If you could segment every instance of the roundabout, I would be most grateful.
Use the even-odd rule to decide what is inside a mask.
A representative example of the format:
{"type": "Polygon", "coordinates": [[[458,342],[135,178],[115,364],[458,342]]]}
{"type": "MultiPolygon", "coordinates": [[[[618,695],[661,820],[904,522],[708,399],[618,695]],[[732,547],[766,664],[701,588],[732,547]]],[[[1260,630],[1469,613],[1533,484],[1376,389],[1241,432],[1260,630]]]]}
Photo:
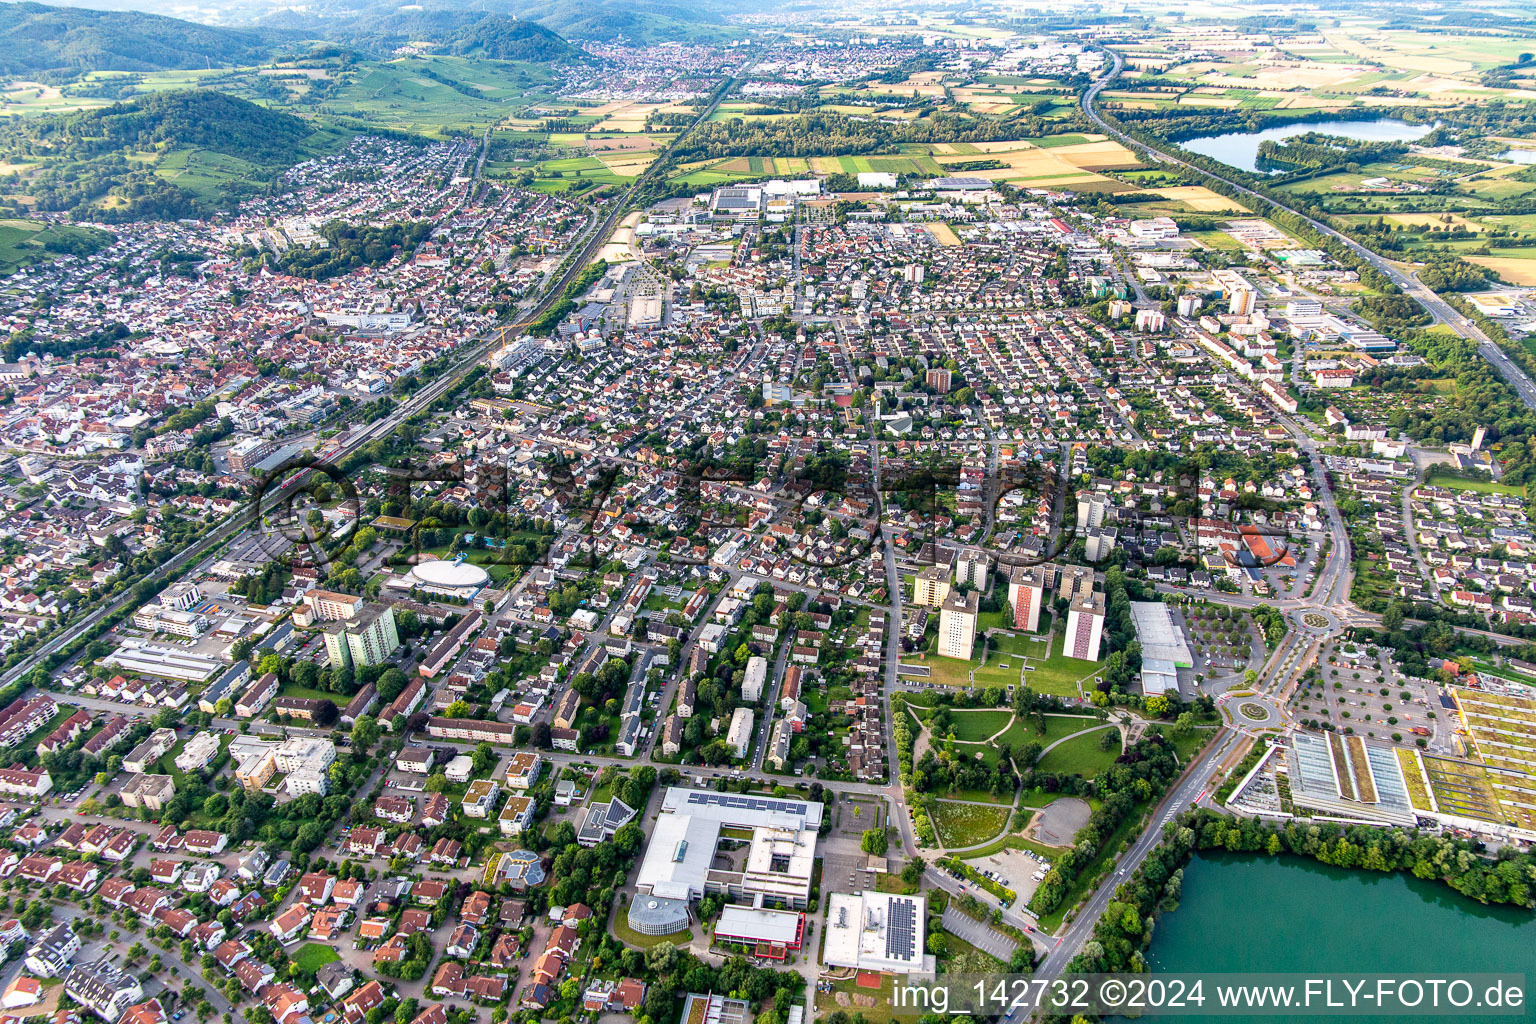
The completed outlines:
{"type": "Polygon", "coordinates": [[[1300,629],[1316,635],[1330,635],[1341,631],[1343,627],[1338,618],[1331,612],[1314,608],[1302,610],[1293,617],[1300,629]]]}
{"type": "Polygon", "coordinates": [[[1272,716],[1272,712],[1266,705],[1250,701],[1239,704],[1237,710],[1244,717],[1256,723],[1266,723],[1272,716]]]}

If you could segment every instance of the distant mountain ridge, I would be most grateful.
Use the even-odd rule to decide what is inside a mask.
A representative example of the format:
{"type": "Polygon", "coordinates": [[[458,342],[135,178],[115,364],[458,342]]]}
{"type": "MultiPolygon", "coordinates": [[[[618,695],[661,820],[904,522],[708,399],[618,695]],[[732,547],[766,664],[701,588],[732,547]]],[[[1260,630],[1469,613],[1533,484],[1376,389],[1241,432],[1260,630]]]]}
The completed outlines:
{"type": "Polygon", "coordinates": [[[66,7],[52,7],[36,3],[0,3],[0,75],[34,75],[52,71],[80,72],[98,70],[133,71],[175,70],[257,63],[271,55],[271,37],[256,31],[215,28],[160,15],[66,7]]]}
{"type": "Polygon", "coordinates": [[[728,25],[710,1],[688,6],[667,0],[474,0],[473,10],[469,0],[429,0],[420,10],[402,11],[393,0],[318,0],[302,10],[285,9],[260,18],[258,24],[313,34],[378,52],[411,40],[454,45],[453,34],[486,17],[506,18],[508,24],[535,23],[568,40],[611,42],[621,40],[634,45],[651,45],[668,41],[720,41],[746,34],[745,30],[728,25]]]}
{"type": "Polygon", "coordinates": [[[338,44],[386,56],[397,47],[410,43],[427,43],[455,54],[498,60],[540,62],[591,59],[583,51],[541,24],[501,14],[436,7],[411,11],[396,10],[336,21],[307,19],[302,16],[282,20],[284,26],[311,26],[311,30],[338,44]]]}

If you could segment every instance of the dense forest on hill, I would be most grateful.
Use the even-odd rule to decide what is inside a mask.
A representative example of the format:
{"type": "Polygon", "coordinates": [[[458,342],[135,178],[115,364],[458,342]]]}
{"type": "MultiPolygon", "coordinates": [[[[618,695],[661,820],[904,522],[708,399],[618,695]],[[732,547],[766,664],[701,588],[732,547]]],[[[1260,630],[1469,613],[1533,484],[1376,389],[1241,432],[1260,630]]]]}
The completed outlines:
{"type": "Polygon", "coordinates": [[[212,90],[186,90],[150,94],[132,101],[90,110],[12,123],[0,132],[0,152],[9,157],[33,158],[51,156],[76,159],[133,149],[198,147],[266,165],[294,161],[301,141],[313,132],[313,127],[303,119],[212,90]]]}
{"type": "Polygon", "coordinates": [[[502,15],[490,15],[464,30],[453,43],[453,52],[461,55],[498,60],[544,62],[585,58],[585,54],[554,32],[536,23],[518,20],[502,15]]]}
{"type": "Polygon", "coordinates": [[[549,28],[533,21],[479,11],[434,8],[430,9],[390,9],[375,16],[357,17],[315,25],[311,30],[341,45],[383,57],[405,43],[426,43],[442,51],[489,59],[531,62],[549,62],[592,59],[549,28]]]}
{"type": "Polygon", "coordinates": [[[0,4],[0,75],[46,75],[51,72],[75,73],[96,70],[147,71],[252,64],[266,59],[272,49],[267,37],[259,33],[216,28],[168,17],[135,12],[103,11],[72,7],[53,7],[28,2],[0,4]]]}
{"type": "Polygon", "coordinates": [[[206,214],[206,207],[192,195],[125,157],[133,151],[199,149],[238,158],[268,177],[303,158],[301,144],[314,130],[307,121],[218,92],[195,90],[151,94],[134,101],[88,111],[15,122],[0,129],[0,157],[13,162],[44,159],[46,165],[28,181],[27,188],[41,210],[69,210],[98,219],[118,222],[148,217],[175,218],[206,214]],[[117,200],[106,210],[87,208],[110,193],[117,200]]]}
{"type": "Polygon", "coordinates": [[[650,45],[667,40],[724,41],[735,35],[719,16],[700,5],[678,5],[666,3],[653,3],[641,6],[632,2],[556,0],[536,4],[517,10],[518,17],[536,21],[568,38],[608,42],[624,41],[634,45],[650,45]]]}

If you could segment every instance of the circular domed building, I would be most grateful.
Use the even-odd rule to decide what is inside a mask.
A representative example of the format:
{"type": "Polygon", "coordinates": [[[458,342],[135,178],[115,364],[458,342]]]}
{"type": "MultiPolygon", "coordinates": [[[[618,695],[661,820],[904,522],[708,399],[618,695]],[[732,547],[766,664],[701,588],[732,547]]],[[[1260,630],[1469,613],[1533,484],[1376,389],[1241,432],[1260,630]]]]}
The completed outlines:
{"type": "Polygon", "coordinates": [[[489,583],[489,574],[481,567],[458,559],[452,560],[433,559],[419,563],[401,578],[401,584],[410,589],[418,589],[441,595],[470,599],[489,583]]]}

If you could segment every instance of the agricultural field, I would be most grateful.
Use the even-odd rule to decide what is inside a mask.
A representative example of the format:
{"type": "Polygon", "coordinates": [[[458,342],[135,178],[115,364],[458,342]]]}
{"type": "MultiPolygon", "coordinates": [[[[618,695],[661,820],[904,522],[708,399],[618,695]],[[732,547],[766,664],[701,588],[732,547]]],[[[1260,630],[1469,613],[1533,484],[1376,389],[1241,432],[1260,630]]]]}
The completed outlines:
{"type": "Polygon", "coordinates": [[[0,116],[32,116],[63,113],[109,105],[111,100],[76,94],[65,95],[59,87],[28,81],[15,81],[0,86],[0,116]]]}
{"type": "Polygon", "coordinates": [[[1480,78],[1483,71],[1514,62],[1521,53],[1536,50],[1536,35],[1512,25],[1506,29],[1457,31],[1447,25],[1421,32],[1354,19],[1337,23],[1321,31],[1275,36],[1273,49],[1214,55],[1203,53],[1188,61],[1188,41],[1157,37],[1125,50],[1132,73],[1103,95],[1105,100],[1131,109],[1186,108],[1192,109],[1294,111],[1299,114],[1324,112],[1359,106],[1421,106],[1427,108],[1502,98],[1517,102],[1529,99],[1530,79],[1488,83],[1480,78]]]}
{"type": "Polygon", "coordinates": [[[688,162],[679,165],[670,180],[706,187],[740,181],[760,180],[766,177],[778,177],[804,175],[812,171],[812,163],[816,158],[782,157],[755,157],[739,156],[688,162]]]}
{"type": "MultiPolygon", "coordinates": [[[[1119,143],[1101,136],[1068,134],[1013,142],[994,142],[931,144],[925,147],[928,159],[943,169],[939,173],[1043,186],[1070,186],[1078,190],[1101,191],[1128,191],[1128,186],[1095,172],[1136,169],[1141,166],[1135,155],[1119,143]],[[981,163],[998,163],[998,167],[975,167],[981,163]]],[[[870,167],[870,171],[893,168],[870,167]]]]}

